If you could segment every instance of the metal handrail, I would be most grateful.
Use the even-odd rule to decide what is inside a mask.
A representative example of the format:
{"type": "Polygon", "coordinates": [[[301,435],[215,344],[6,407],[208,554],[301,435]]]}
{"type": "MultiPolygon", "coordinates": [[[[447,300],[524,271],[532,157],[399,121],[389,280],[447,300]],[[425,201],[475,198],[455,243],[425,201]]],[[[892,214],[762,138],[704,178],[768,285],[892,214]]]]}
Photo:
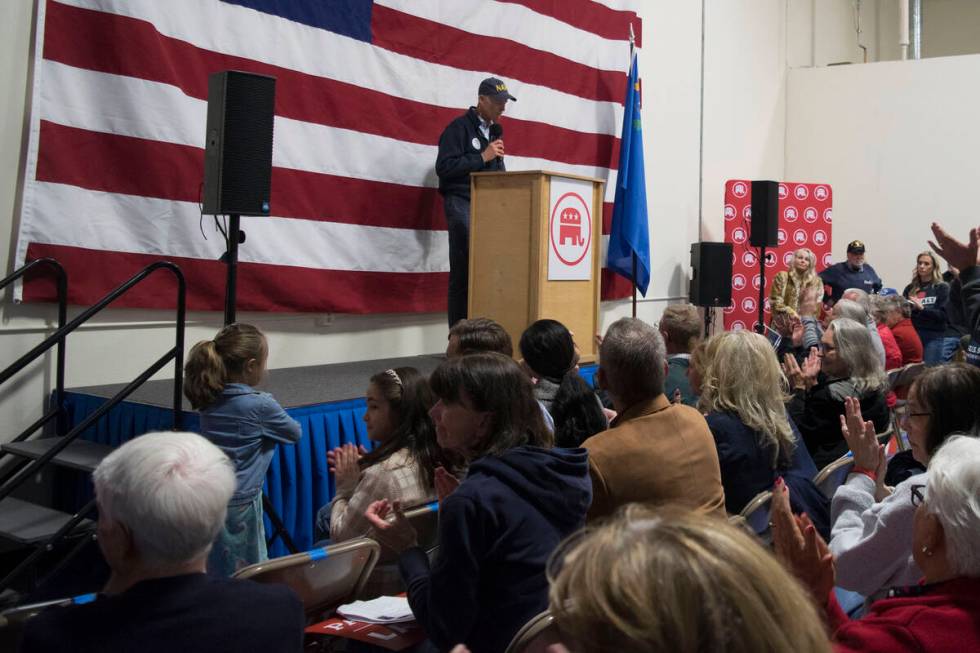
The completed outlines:
{"type": "Polygon", "coordinates": [[[0,481],[0,500],[8,496],[25,480],[33,475],[99,419],[167,364],[171,360],[175,360],[174,403],[174,428],[179,430],[183,427],[182,404],[182,377],[184,344],[186,284],[183,274],[175,264],[161,260],[148,266],[108,294],[100,301],[85,311],[15,362],[0,375],[0,384],[10,377],[9,370],[18,371],[92,317],[157,270],[163,269],[172,272],[178,281],[176,331],[175,346],[155,362],[135,379],[70,431],[54,446],[26,467],[9,470],[0,481]]]}
{"type": "MultiPolygon", "coordinates": [[[[60,337],[57,341],[56,364],[55,408],[44,415],[16,437],[8,442],[18,442],[27,438],[36,430],[57,416],[56,433],[62,436],[65,432],[67,423],[65,417],[64,399],[65,389],[65,337],[60,337]]],[[[67,318],[67,274],[63,266],[54,259],[45,257],[33,260],[15,271],[0,281],[0,290],[26,275],[31,270],[45,266],[50,268],[55,272],[58,303],[58,330],[64,329],[67,318]]],[[[9,367],[0,373],[0,385],[17,371],[9,372],[9,367]]],[[[0,457],[7,453],[0,450],[0,457]]]]}

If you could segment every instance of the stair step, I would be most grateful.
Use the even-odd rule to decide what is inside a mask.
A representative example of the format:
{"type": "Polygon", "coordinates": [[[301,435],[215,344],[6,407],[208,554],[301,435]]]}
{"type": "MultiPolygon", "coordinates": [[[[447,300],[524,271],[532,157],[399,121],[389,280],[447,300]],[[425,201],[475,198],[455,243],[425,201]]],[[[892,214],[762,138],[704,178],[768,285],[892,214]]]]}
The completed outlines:
{"type": "MultiPolygon", "coordinates": [[[[62,466],[88,472],[93,472],[103,458],[113,451],[112,447],[80,439],[76,439],[62,451],[53,458],[52,463],[62,466]]],[[[8,443],[1,445],[3,450],[14,454],[33,459],[38,459],[63,439],[59,437],[36,439],[13,443],[8,443]]]]}
{"type": "MultiPolygon", "coordinates": [[[[18,499],[9,497],[0,501],[0,536],[24,544],[31,544],[44,541],[60,529],[71,519],[72,515],[18,499]]],[[[76,526],[75,532],[92,529],[95,523],[86,518],[76,526]]]]}

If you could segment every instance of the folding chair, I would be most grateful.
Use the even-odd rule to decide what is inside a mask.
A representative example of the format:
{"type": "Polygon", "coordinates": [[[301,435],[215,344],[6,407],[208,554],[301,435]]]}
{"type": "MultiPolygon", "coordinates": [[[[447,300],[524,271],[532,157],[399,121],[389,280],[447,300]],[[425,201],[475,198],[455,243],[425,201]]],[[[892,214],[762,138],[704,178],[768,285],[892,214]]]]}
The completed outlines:
{"type": "Polygon", "coordinates": [[[374,568],[380,553],[380,544],[367,538],[357,538],[322,548],[286,556],[254,564],[239,570],[233,577],[264,583],[279,583],[290,587],[302,601],[308,622],[319,620],[324,613],[331,612],[341,605],[353,601],[358,594],[374,568]]]}
{"type": "Polygon", "coordinates": [[[748,529],[756,535],[766,546],[771,545],[772,540],[770,520],[772,492],[767,490],[760,493],[750,500],[739,514],[744,521],[748,529]]]}
{"type": "Polygon", "coordinates": [[[814,485],[829,499],[832,499],[836,491],[846,480],[848,475],[852,470],[854,466],[853,455],[849,452],[828,465],[818,472],[813,481],[814,485]]]}
{"type": "Polygon", "coordinates": [[[554,624],[554,618],[547,610],[530,619],[516,634],[504,653],[567,653],[567,648],[562,645],[556,628],[554,624]]]}
{"type": "MultiPolygon", "coordinates": [[[[927,368],[924,362],[912,363],[888,372],[889,389],[894,392],[901,388],[908,388],[927,368]]],[[[892,429],[896,437],[897,450],[904,451],[909,448],[907,441],[899,425],[900,416],[906,409],[906,400],[898,399],[892,411],[892,429]]]]}

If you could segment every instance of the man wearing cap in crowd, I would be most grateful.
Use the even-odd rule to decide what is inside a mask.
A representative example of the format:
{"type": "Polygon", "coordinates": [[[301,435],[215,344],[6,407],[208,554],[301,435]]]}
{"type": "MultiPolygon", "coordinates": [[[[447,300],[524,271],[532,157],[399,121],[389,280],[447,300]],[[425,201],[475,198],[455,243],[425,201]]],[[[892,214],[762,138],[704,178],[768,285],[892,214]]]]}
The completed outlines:
{"type": "Polygon", "coordinates": [[[469,228],[470,206],[470,172],[504,171],[504,145],[501,125],[497,122],[508,100],[517,100],[509,92],[505,83],[496,77],[484,79],[479,85],[477,105],[452,121],[445,129],[439,139],[438,154],[435,168],[439,179],[439,191],[443,197],[445,214],[448,226],[450,267],[448,303],[448,319],[450,328],[458,321],[467,317],[469,228]]]}
{"type": "Polygon", "coordinates": [[[837,302],[847,288],[860,288],[871,294],[879,292],[883,286],[882,281],[873,268],[864,262],[865,246],[861,240],[854,240],[847,245],[847,261],[837,263],[823,270],[819,275],[825,285],[830,287],[831,291],[827,299],[831,305],[837,302]]]}

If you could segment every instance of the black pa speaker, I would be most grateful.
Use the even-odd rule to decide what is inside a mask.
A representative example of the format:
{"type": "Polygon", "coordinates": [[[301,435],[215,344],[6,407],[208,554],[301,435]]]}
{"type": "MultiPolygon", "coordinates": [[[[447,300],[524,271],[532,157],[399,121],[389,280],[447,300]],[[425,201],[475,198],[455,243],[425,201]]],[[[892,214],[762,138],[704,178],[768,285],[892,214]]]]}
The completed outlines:
{"type": "Polygon", "coordinates": [[[691,244],[691,258],[692,276],[689,293],[690,302],[697,306],[716,306],[727,307],[731,302],[732,262],[733,248],[732,243],[710,242],[699,242],[691,244]]]}
{"type": "Polygon", "coordinates": [[[778,247],[779,200],[778,189],[778,182],[772,181],[752,181],[751,210],[751,227],[750,242],[752,246],[761,247],[778,247]]]}
{"type": "Polygon", "coordinates": [[[209,76],[204,181],[203,214],[269,215],[270,210],[270,196],[275,90],[275,77],[237,71],[223,71],[209,76]]]}

